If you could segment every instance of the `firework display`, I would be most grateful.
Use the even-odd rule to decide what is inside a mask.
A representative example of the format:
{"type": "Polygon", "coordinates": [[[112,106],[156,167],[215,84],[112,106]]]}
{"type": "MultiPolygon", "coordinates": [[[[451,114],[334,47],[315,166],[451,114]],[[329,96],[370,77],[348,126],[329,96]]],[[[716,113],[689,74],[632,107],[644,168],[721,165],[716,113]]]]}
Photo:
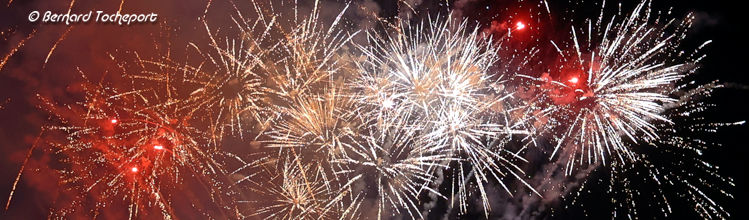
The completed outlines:
{"type": "MultiPolygon", "coordinates": [[[[150,37],[156,55],[127,48],[106,52],[103,73],[93,73],[85,66],[74,67],[76,82],[66,85],[67,98],[60,98],[59,92],[40,92],[31,99],[43,116],[40,132],[23,154],[4,210],[13,210],[26,180],[44,172],[53,183],[56,195],[48,201],[48,218],[178,219],[183,218],[231,219],[311,219],[538,218],[567,217],[577,208],[586,209],[592,195],[600,193],[612,218],[665,217],[678,213],[709,219],[731,219],[733,210],[724,203],[733,201],[736,181],[703,155],[723,144],[714,136],[725,128],[745,126],[743,120],[718,120],[705,114],[717,109],[709,99],[729,84],[719,82],[695,83],[711,40],[696,45],[684,44],[697,20],[697,15],[676,16],[646,0],[624,7],[603,1],[597,4],[599,12],[565,25],[558,37],[525,41],[540,23],[557,20],[547,1],[539,1],[528,20],[491,18],[488,26],[473,20],[464,1],[438,3],[450,13],[430,13],[421,2],[398,1],[394,18],[366,12],[372,1],[253,1],[239,2],[213,0],[200,7],[202,13],[192,27],[175,27],[167,21],[158,23],[158,34],[150,37]]],[[[0,68],[15,68],[12,60],[42,33],[18,33],[13,26],[0,33],[9,46],[0,63],[0,68]]],[[[50,69],[61,46],[79,30],[69,26],[42,55],[41,69],[50,69]]],[[[0,111],[13,102],[7,98],[0,111]]],[[[116,14],[128,3],[122,1],[116,14]]],[[[69,14],[75,1],[66,6],[69,14]]]]}

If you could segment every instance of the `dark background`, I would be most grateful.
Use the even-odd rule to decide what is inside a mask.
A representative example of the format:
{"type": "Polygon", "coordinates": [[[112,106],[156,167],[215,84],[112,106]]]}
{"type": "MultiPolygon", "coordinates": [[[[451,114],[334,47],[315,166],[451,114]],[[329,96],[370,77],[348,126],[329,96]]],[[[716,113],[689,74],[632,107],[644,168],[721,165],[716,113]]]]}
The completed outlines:
{"type": "MultiPolygon", "coordinates": [[[[0,183],[0,194],[3,204],[28,149],[48,117],[38,106],[37,94],[52,98],[61,103],[74,103],[80,96],[69,89],[69,85],[81,80],[76,68],[89,74],[100,76],[109,71],[111,64],[106,54],[121,51],[136,51],[147,56],[160,53],[165,49],[154,45],[166,34],[162,25],[138,24],[127,27],[99,24],[75,25],[51,55],[47,64],[43,63],[50,49],[68,27],[59,24],[43,25],[27,22],[28,12],[35,10],[42,12],[47,10],[66,11],[71,2],[59,1],[28,1],[16,0],[9,4],[3,0],[0,5],[0,59],[36,28],[36,33],[12,56],[0,71],[0,183]]],[[[746,120],[749,82],[746,71],[747,40],[744,34],[747,24],[745,9],[736,3],[727,1],[655,1],[653,9],[666,11],[671,6],[673,18],[683,17],[689,12],[696,13],[696,23],[682,46],[688,51],[707,40],[714,42],[702,52],[708,55],[694,79],[701,84],[718,79],[728,88],[718,90],[708,102],[716,104],[706,117],[718,122],[732,122],[746,120]]],[[[521,37],[529,44],[537,43],[542,44],[569,31],[569,21],[597,17],[600,7],[598,1],[573,2],[549,0],[552,16],[547,18],[542,5],[537,2],[501,1],[455,1],[450,8],[445,7],[444,1],[419,1],[409,1],[420,16],[445,14],[451,11],[477,21],[484,27],[489,27],[492,21],[512,21],[520,19],[529,22],[530,31],[521,37]]],[[[15,219],[44,219],[58,193],[55,174],[50,172],[47,164],[53,159],[38,150],[27,165],[10,208],[0,214],[0,218],[15,219]]],[[[749,218],[742,206],[748,203],[746,191],[747,139],[747,125],[722,128],[713,138],[723,146],[706,152],[705,159],[719,166],[721,175],[733,178],[735,186],[732,190],[735,200],[720,201],[736,220],[749,218]]],[[[123,6],[124,12],[159,13],[159,21],[167,24],[172,45],[183,45],[195,39],[204,40],[205,34],[196,18],[202,17],[207,3],[196,1],[162,1],[126,0],[123,6]]],[[[375,13],[387,20],[392,20],[396,17],[406,18],[414,14],[408,9],[404,10],[404,2],[394,0],[354,1],[355,9],[350,11],[351,29],[366,27],[369,13],[375,13]]],[[[610,197],[589,195],[581,207],[571,208],[549,218],[608,218],[608,207],[603,205],[610,197]]],[[[77,0],[73,7],[74,12],[92,10],[117,11],[120,1],[102,2],[87,0],[77,0]]],[[[222,17],[230,6],[220,0],[215,0],[206,17],[222,17]]],[[[676,219],[691,219],[697,216],[689,207],[678,207],[670,217],[676,219]]],[[[332,11],[339,10],[343,4],[339,1],[327,1],[324,7],[332,11]]],[[[632,7],[636,2],[624,1],[623,8],[632,7]]],[[[332,12],[322,16],[332,17],[336,14],[332,12]]],[[[106,75],[115,81],[117,76],[106,75]]],[[[216,18],[215,23],[226,22],[216,18]]],[[[606,4],[618,4],[609,0],[606,4]]],[[[518,47],[528,46],[521,42],[518,47]]],[[[638,187],[653,187],[651,184],[638,187]]]]}

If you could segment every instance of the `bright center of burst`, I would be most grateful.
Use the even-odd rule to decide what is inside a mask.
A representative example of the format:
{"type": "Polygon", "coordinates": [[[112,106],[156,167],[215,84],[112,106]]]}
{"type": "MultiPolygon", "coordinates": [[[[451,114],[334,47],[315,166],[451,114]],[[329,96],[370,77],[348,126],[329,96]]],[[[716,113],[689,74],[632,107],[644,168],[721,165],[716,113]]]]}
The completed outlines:
{"type": "Polygon", "coordinates": [[[111,121],[109,121],[113,124],[115,124],[119,121],[116,119],[111,119],[111,121]]]}
{"type": "Polygon", "coordinates": [[[132,167],[131,170],[131,172],[135,173],[138,172],[138,168],[136,167],[132,167]]]}
{"type": "Polygon", "coordinates": [[[383,104],[384,108],[391,108],[394,104],[392,100],[388,98],[389,99],[385,99],[382,104],[383,104]]]}
{"type": "Polygon", "coordinates": [[[163,148],[163,146],[161,145],[154,145],[153,148],[157,150],[162,150],[163,148]]]}
{"type": "Polygon", "coordinates": [[[519,21],[516,23],[516,30],[521,30],[525,28],[526,26],[525,24],[519,21]]]}
{"type": "Polygon", "coordinates": [[[577,77],[573,77],[569,79],[568,82],[575,84],[576,84],[580,81],[579,80],[577,77]]]}

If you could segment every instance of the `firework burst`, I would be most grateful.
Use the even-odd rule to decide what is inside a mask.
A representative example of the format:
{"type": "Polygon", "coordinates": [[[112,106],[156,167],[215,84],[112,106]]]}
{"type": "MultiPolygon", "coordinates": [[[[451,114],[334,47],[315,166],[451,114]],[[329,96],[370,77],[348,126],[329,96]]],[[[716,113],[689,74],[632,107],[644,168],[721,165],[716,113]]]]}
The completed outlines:
{"type": "MultiPolygon", "coordinates": [[[[358,92],[355,98],[363,106],[358,109],[373,125],[371,129],[405,129],[417,133],[418,138],[426,144],[430,152],[440,152],[444,157],[453,159],[440,161],[440,166],[429,167],[432,176],[454,161],[458,161],[453,190],[462,212],[466,211],[470,199],[467,185],[477,185],[484,209],[488,214],[489,202],[484,186],[491,179],[501,182],[507,174],[518,178],[522,172],[513,162],[502,154],[504,150],[500,143],[491,148],[486,146],[486,142],[505,143],[497,140],[508,138],[515,134],[527,134],[514,120],[506,115],[511,110],[491,108],[503,105],[511,95],[497,96],[490,91],[497,91],[489,85],[502,82],[489,83],[489,68],[498,60],[497,51],[489,38],[481,34],[478,28],[468,29],[466,22],[456,22],[447,16],[447,22],[433,21],[414,27],[401,24],[389,35],[384,36],[369,34],[369,47],[359,46],[366,58],[356,63],[360,74],[353,82],[353,86],[358,92]],[[502,125],[492,120],[504,120],[502,125]]],[[[434,183],[437,187],[442,183],[434,183]]]]}
{"type": "Polygon", "coordinates": [[[236,135],[243,139],[247,132],[247,128],[256,125],[264,125],[264,111],[268,103],[268,91],[263,82],[263,73],[264,63],[270,61],[268,57],[270,52],[265,44],[272,44],[266,39],[270,37],[269,30],[274,24],[273,19],[267,23],[259,21],[248,25],[244,20],[239,21],[235,18],[235,22],[240,29],[239,37],[225,38],[220,42],[205,22],[204,24],[210,38],[209,50],[204,52],[196,45],[192,44],[201,54],[204,59],[195,67],[186,67],[186,81],[196,84],[200,87],[191,93],[190,102],[198,109],[203,109],[208,112],[206,116],[211,125],[214,140],[219,140],[226,135],[236,135]],[[208,62],[213,68],[202,67],[208,62]],[[211,73],[209,69],[215,69],[211,73]]]}
{"type": "Polygon", "coordinates": [[[669,116],[670,122],[655,123],[658,139],[646,139],[646,143],[627,145],[634,148],[633,156],[624,161],[613,161],[611,167],[603,178],[597,182],[590,180],[580,188],[577,196],[584,194],[583,190],[602,184],[601,188],[608,188],[607,194],[616,199],[612,201],[612,216],[624,215],[634,217],[654,210],[666,217],[674,212],[674,206],[686,205],[694,208],[695,212],[704,219],[723,219],[732,217],[718,201],[734,198],[732,194],[727,190],[735,186],[732,179],[721,176],[717,166],[701,158],[704,153],[712,151],[721,146],[711,138],[722,127],[742,125],[745,121],[729,123],[710,122],[703,113],[715,107],[702,101],[711,96],[713,90],[723,87],[720,83],[712,82],[681,93],[680,97],[663,113],[669,116]],[[647,184],[657,185],[657,189],[643,189],[637,186],[647,184]],[[639,197],[634,195],[651,195],[639,197]]]}
{"type": "Polygon", "coordinates": [[[497,60],[495,50],[479,32],[477,28],[469,31],[466,22],[454,22],[451,17],[447,17],[448,22],[435,21],[413,27],[401,23],[392,34],[384,36],[368,33],[369,46],[358,46],[365,57],[356,63],[359,74],[353,83],[353,87],[360,91],[356,98],[371,109],[371,118],[376,118],[379,123],[388,123],[399,120],[410,120],[409,118],[399,119],[403,114],[426,120],[435,116],[444,103],[452,103],[469,106],[477,104],[481,89],[485,88],[488,68],[497,60]],[[406,114],[402,112],[415,112],[412,114],[406,114]]]}
{"type": "Polygon", "coordinates": [[[284,120],[279,120],[273,128],[268,133],[270,139],[268,147],[290,148],[303,148],[302,154],[306,158],[318,159],[323,158],[322,162],[338,158],[347,146],[351,142],[351,138],[357,134],[361,123],[359,119],[353,115],[352,106],[353,103],[347,98],[338,93],[333,89],[325,95],[321,97],[310,96],[297,100],[293,108],[284,108],[284,120]]]}
{"type": "MultiPolygon", "coordinates": [[[[173,193],[188,177],[201,182],[207,193],[218,195],[213,202],[220,203],[222,184],[219,177],[225,174],[219,159],[228,153],[214,151],[206,146],[209,137],[189,124],[192,115],[191,108],[185,108],[184,103],[172,96],[171,87],[162,85],[153,88],[164,88],[164,92],[157,89],[123,90],[101,84],[90,83],[87,79],[81,87],[85,95],[85,100],[77,105],[60,108],[50,100],[42,99],[46,106],[59,120],[63,125],[59,126],[50,126],[48,130],[62,132],[66,140],[50,141],[55,153],[59,155],[66,167],[60,171],[62,177],[61,184],[75,195],[69,205],[54,214],[62,217],[79,215],[88,216],[82,209],[89,209],[93,216],[99,215],[106,207],[126,201],[130,218],[141,216],[158,216],[169,219],[175,217],[175,213],[171,206],[173,193]]],[[[142,77],[152,74],[152,70],[143,70],[142,77]]],[[[137,59],[143,68],[148,62],[137,59]]],[[[120,64],[119,67],[125,68],[128,64],[120,64]]],[[[168,74],[164,74],[162,79],[167,79],[168,74]]]]}
{"type": "Polygon", "coordinates": [[[264,203],[270,203],[264,205],[260,203],[256,212],[251,215],[263,216],[267,219],[332,219],[340,214],[337,211],[337,202],[342,198],[341,194],[337,194],[331,189],[327,183],[328,181],[323,172],[309,165],[299,166],[300,162],[295,159],[287,159],[283,164],[280,170],[280,174],[275,175],[268,183],[270,184],[260,185],[255,189],[262,194],[269,195],[270,199],[264,203]]]}
{"type": "Polygon", "coordinates": [[[272,92],[276,95],[279,106],[292,105],[300,98],[304,98],[304,96],[320,94],[321,91],[325,91],[333,81],[337,78],[342,66],[340,50],[358,33],[347,33],[342,30],[339,23],[348,6],[344,8],[330,24],[319,21],[321,8],[319,1],[315,1],[312,11],[305,16],[301,16],[299,10],[294,10],[293,20],[286,22],[290,25],[277,25],[276,32],[282,36],[278,46],[277,54],[282,58],[267,68],[272,92]]]}
{"type": "Polygon", "coordinates": [[[679,24],[677,20],[655,21],[650,17],[650,9],[647,2],[641,2],[628,17],[621,19],[613,18],[607,23],[603,23],[603,17],[595,24],[591,20],[587,20],[587,28],[579,35],[588,36],[583,40],[578,38],[579,30],[573,27],[570,50],[562,50],[552,40],[553,44],[562,57],[562,62],[557,73],[559,81],[554,80],[548,74],[536,79],[543,82],[548,89],[547,95],[554,104],[541,113],[545,115],[551,115],[565,125],[570,124],[559,135],[559,140],[552,154],[553,158],[565,145],[578,146],[563,157],[570,157],[567,169],[569,174],[576,163],[592,163],[600,160],[606,163],[608,155],[615,155],[621,161],[632,156],[631,151],[626,145],[626,141],[641,142],[644,137],[653,139],[657,138],[655,122],[670,122],[662,113],[667,105],[676,101],[669,96],[676,88],[677,81],[693,71],[694,65],[700,58],[690,58],[685,62],[677,62],[678,54],[673,52],[678,45],[691,21],[691,16],[679,24]]]}
{"type": "Polygon", "coordinates": [[[359,208],[364,204],[376,204],[378,208],[376,216],[380,220],[388,214],[395,215],[405,210],[407,215],[412,217],[421,216],[418,210],[418,198],[422,191],[428,190],[437,193],[426,186],[435,178],[429,170],[433,167],[444,167],[443,162],[451,159],[440,153],[440,149],[418,143],[414,136],[414,130],[397,130],[373,131],[368,135],[363,135],[359,141],[348,149],[345,156],[341,159],[334,160],[333,163],[343,168],[336,173],[339,177],[343,176],[348,182],[344,185],[351,187],[343,189],[354,191],[353,195],[357,195],[349,205],[362,212],[372,211],[359,208]]]}

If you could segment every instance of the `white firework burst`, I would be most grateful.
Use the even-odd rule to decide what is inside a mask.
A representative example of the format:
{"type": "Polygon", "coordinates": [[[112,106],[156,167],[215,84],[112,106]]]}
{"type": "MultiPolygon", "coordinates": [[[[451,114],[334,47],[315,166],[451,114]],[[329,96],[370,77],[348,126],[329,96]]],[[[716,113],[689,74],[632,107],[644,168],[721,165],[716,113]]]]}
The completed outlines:
{"type": "Polygon", "coordinates": [[[631,150],[625,145],[627,141],[635,142],[657,137],[653,122],[670,122],[662,113],[667,105],[675,101],[671,96],[679,80],[691,72],[699,58],[692,58],[685,62],[676,61],[680,54],[674,52],[691,21],[691,16],[679,24],[676,19],[664,21],[651,19],[649,5],[643,1],[624,19],[613,18],[607,23],[587,21],[587,38],[583,41],[578,38],[578,30],[573,27],[570,50],[562,50],[552,41],[566,64],[559,67],[561,80],[540,79],[550,87],[550,93],[556,104],[543,111],[543,115],[553,115],[566,128],[561,134],[551,157],[554,157],[560,149],[569,146],[573,148],[562,156],[570,158],[567,168],[569,174],[576,163],[592,163],[600,160],[606,163],[608,155],[614,155],[621,160],[631,155],[631,150]]]}

